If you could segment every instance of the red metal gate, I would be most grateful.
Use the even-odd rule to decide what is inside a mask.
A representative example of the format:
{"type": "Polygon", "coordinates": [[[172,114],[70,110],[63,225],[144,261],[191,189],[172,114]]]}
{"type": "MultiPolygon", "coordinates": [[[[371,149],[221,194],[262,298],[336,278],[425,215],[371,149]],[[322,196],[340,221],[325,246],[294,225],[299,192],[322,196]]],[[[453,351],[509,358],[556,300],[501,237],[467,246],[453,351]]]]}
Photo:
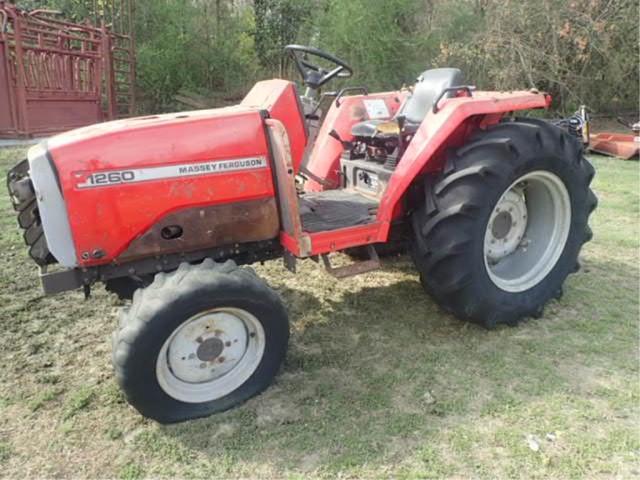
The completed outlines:
{"type": "Polygon", "coordinates": [[[48,12],[39,10],[28,13],[0,0],[0,137],[19,137],[50,134],[106,120],[132,115],[134,111],[134,59],[132,42],[128,36],[113,33],[103,25],[99,28],[88,24],[75,24],[52,18],[48,12]]]}

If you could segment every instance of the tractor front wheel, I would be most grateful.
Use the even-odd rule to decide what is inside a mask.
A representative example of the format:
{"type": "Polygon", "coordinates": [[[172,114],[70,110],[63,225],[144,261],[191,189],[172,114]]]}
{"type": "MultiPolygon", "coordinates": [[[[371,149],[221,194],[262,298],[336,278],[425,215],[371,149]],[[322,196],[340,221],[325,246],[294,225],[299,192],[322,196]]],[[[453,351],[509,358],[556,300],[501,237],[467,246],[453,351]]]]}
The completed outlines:
{"type": "Polygon", "coordinates": [[[595,171],[584,157],[581,143],[553,125],[532,118],[501,123],[475,135],[467,145],[450,155],[441,174],[426,180],[423,201],[412,217],[413,237],[411,252],[425,289],[440,305],[460,318],[474,321],[490,328],[500,323],[515,324],[522,318],[540,316],[545,305],[552,297],[559,297],[566,277],[578,269],[578,255],[583,244],[592,237],[587,218],[597,205],[597,199],[589,187],[595,171]]]}
{"type": "Polygon", "coordinates": [[[157,274],[152,284],[135,292],[131,307],[122,313],[120,327],[113,335],[113,362],[117,379],[128,401],[143,415],[163,423],[172,423],[205,416],[234,407],[260,392],[270,384],[284,359],[289,335],[288,317],[280,298],[249,268],[239,268],[230,260],[221,265],[209,259],[198,265],[182,264],[175,272],[157,274]]]}

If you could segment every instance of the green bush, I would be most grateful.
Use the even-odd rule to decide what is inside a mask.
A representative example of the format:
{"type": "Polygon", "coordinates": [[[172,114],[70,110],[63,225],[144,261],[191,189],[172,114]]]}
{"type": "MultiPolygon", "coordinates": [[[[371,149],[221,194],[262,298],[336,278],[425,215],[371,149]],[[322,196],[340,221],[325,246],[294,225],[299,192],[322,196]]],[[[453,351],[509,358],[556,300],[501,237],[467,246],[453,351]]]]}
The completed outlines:
{"type": "MultiPolygon", "coordinates": [[[[553,94],[555,109],[567,112],[584,103],[598,112],[638,109],[638,49],[637,2],[633,0],[541,0],[535,3],[516,0],[257,0],[240,2],[232,0],[137,0],[135,28],[138,50],[138,95],[145,110],[160,111],[175,108],[173,98],[180,89],[199,91],[218,98],[236,99],[258,79],[276,76],[298,77],[282,56],[282,46],[295,42],[321,47],[348,61],[356,72],[349,85],[367,84],[370,89],[393,89],[412,82],[425,69],[440,66],[456,66],[464,71],[469,82],[486,89],[511,89],[535,87],[553,94]]],[[[77,20],[95,17],[94,5],[101,9],[107,0],[21,0],[20,5],[32,8],[46,6],[60,8],[67,17],[77,20]]]]}
{"type": "Polygon", "coordinates": [[[352,84],[366,84],[372,89],[388,89],[397,88],[404,83],[413,83],[418,74],[430,67],[437,46],[429,34],[425,32],[425,20],[421,14],[424,2],[413,0],[389,0],[381,1],[359,0],[326,0],[324,9],[318,13],[316,24],[316,34],[319,45],[345,59],[354,67],[355,75],[352,84]]]}

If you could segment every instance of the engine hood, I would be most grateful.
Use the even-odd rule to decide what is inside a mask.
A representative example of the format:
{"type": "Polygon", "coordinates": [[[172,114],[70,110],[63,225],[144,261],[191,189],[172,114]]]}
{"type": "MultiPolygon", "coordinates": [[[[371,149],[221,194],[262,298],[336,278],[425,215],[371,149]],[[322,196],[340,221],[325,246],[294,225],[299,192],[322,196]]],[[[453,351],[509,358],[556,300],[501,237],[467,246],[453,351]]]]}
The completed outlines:
{"type": "Polygon", "coordinates": [[[56,257],[66,266],[90,266],[114,261],[137,238],[141,236],[163,217],[172,212],[200,205],[205,206],[239,202],[273,196],[268,144],[266,140],[262,112],[256,108],[231,107],[218,109],[149,116],[105,123],[82,128],[59,135],[36,147],[30,153],[31,176],[36,190],[44,194],[37,198],[51,252],[64,252],[56,257]],[[59,228],[61,213],[68,226],[68,236],[59,228]],[[66,243],[73,242],[73,248],[60,248],[60,242],[66,243]],[[48,175],[43,158],[55,175],[48,175]]]}

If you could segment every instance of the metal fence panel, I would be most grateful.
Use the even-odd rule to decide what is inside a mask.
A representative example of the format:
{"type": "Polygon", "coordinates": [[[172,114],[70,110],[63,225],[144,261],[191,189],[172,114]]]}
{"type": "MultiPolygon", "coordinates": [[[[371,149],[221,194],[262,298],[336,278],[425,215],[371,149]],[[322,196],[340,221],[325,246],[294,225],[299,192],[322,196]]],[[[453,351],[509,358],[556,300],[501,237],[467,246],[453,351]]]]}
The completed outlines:
{"type": "Polygon", "coordinates": [[[76,24],[53,18],[49,12],[39,10],[31,12],[21,11],[12,5],[0,0],[0,135],[5,137],[45,135],[106,120],[132,115],[134,111],[134,64],[133,43],[128,36],[114,33],[104,26],[98,27],[88,24],[76,24]]]}

